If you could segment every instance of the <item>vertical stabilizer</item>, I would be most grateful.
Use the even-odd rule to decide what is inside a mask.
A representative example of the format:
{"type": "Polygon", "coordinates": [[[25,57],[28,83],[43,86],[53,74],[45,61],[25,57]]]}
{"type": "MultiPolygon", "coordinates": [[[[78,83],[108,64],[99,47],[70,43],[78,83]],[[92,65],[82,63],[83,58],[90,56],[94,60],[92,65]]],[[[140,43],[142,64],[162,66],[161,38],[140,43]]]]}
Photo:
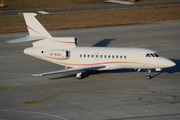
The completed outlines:
{"type": "Polygon", "coordinates": [[[32,43],[33,45],[33,47],[45,47],[43,46],[54,48],[54,49],[65,48],[76,47],[76,46],[78,42],[76,38],[74,37],[52,37],[49,33],[41,24],[35,17],[38,14],[34,13],[23,13],[24,18],[26,23],[29,34],[28,36],[11,40],[10,40],[6,42],[13,43],[17,43],[30,41],[39,40],[37,41],[32,43]]]}
{"type": "Polygon", "coordinates": [[[24,18],[27,26],[28,31],[30,35],[30,36],[34,36],[39,37],[37,36],[44,38],[49,38],[50,37],[51,38],[52,37],[48,32],[41,24],[34,16],[38,15],[35,13],[23,13],[24,18]]]}

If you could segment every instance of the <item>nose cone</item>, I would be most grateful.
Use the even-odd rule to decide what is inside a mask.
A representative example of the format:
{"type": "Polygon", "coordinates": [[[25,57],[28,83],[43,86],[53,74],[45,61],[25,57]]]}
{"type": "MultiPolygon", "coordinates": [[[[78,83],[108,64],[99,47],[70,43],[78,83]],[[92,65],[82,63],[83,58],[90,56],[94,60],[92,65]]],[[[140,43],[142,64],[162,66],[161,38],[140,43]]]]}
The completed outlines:
{"type": "Polygon", "coordinates": [[[172,67],[176,65],[177,64],[172,61],[170,59],[168,63],[169,67],[172,67]]]}
{"type": "Polygon", "coordinates": [[[168,69],[168,67],[172,67],[176,65],[174,62],[168,59],[165,59],[163,63],[164,63],[164,64],[168,69]]]}

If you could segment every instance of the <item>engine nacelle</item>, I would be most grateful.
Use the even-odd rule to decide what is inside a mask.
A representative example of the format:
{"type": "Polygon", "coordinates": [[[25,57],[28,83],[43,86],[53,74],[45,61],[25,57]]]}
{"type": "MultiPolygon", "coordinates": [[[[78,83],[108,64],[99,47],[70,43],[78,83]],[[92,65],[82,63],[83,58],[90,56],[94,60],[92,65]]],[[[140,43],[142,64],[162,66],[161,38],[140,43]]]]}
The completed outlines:
{"type": "Polygon", "coordinates": [[[76,46],[78,43],[78,41],[76,37],[53,37],[53,39],[54,39],[60,43],[63,44],[74,44],[76,46]]]}
{"type": "Polygon", "coordinates": [[[42,47],[46,46],[47,47],[51,47],[57,49],[61,48],[64,49],[72,47],[76,47],[78,43],[78,42],[77,38],[73,37],[54,37],[52,38],[46,38],[42,40],[35,42],[33,42],[33,47],[42,47]]]}
{"type": "Polygon", "coordinates": [[[42,51],[43,56],[46,57],[56,59],[65,60],[70,58],[70,51],[66,50],[59,49],[57,50],[52,50],[46,51],[42,51]]]}

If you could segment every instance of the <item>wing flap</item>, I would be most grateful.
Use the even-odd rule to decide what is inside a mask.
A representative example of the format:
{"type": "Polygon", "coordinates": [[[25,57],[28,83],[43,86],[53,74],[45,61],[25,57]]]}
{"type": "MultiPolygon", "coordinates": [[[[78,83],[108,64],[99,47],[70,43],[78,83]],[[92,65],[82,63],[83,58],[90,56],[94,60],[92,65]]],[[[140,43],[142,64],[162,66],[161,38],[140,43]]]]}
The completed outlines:
{"type": "Polygon", "coordinates": [[[106,67],[107,66],[101,65],[97,66],[92,66],[82,67],[78,67],[66,69],[55,71],[48,72],[37,74],[32,74],[32,76],[45,76],[53,74],[58,74],[71,72],[80,71],[84,71],[89,70],[98,69],[106,67]]]}

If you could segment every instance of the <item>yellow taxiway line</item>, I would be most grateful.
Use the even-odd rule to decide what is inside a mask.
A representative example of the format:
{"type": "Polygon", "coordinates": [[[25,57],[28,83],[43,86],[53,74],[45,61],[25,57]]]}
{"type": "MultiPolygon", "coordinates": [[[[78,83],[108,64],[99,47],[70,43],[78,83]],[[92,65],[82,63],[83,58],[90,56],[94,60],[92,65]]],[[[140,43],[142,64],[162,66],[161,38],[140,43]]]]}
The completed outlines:
{"type": "Polygon", "coordinates": [[[31,104],[35,105],[48,100],[58,96],[66,93],[68,91],[62,91],[60,92],[55,94],[44,98],[39,100],[27,100],[20,103],[21,104],[31,104]]]}
{"type": "Polygon", "coordinates": [[[0,84],[0,88],[7,90],[12,90],[12,88],[5,86],[0,84]]]}

